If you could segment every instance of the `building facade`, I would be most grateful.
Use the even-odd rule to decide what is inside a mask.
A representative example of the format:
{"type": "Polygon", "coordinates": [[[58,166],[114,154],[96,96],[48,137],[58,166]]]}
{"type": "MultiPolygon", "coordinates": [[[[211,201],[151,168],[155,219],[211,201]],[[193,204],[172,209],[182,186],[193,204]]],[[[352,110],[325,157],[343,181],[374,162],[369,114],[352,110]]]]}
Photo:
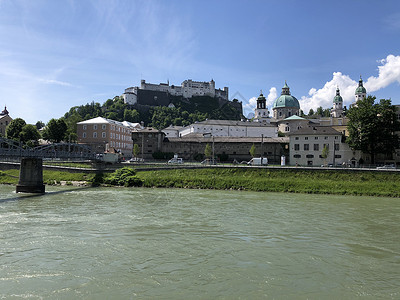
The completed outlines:
{"type": "Polygon", "coordinates": [[[302,128],[290,134],[289,137],[290,165],[310,166],[333,165],[331,166],[343,165],[358,166],[361,156],[361,152],[352,150],[345,141],[344,136],[339,132],[331,127],[317,126],[311,126],[306,128],[302,128]],[[323,150],[325,146],[328,150],[327,157],[323,157],[323,150]]]}
{"type": "Polygon", "coordinates": [[[6,129],[9,124],[10,124],[13,119],[9,116],[9,111],[8,113],[6,106],[3,111],[0,114],[0,136],[5,136],[6,134],[6,129]]]}
{"type": "Polygon", "coordinates": [[[207,134],[211,136],[218,137],[277,137],[277,127],[268,123],[260,122],[237,121],[225,120],[205,120],[207,121],[197,122],[192,124],[185,127],[179,131],[179,136],[183,137],[190,134],[207,134]]]}
{"type": "Polygon", "coordinates": [[[99,153],[108,152],[114,149],[125,157],[128,158],[132,157],[132,152],[133,146],[131,133],[134,129],[141,128],[140,123],[131,123],[126,121],[120,122],[100,117],[95,118],[77,123],[77,129],[78,143],[90,145],[94,151],[99,153]]]}
{"type": "Polygon", "coordinates": [[[299,116],[300,112],[300,105],[296,97],[292,96],[290,92],[290,89],[285,80],[285,84],[282,89],[281,96],[277,98],[274,102],[272,110],[273,110],[273,117],[275,120],[279,120],[287,118],[292,116],[293,115],[299,116]]]}
{"type": "Polygon", "coordinates": [[[256,156],[262,156],[267,157],[269,162],[279,164],[282,155],[288,156],[288,145],[289,139],[285,137],[266,138],[262,137],[228,137],[204,135],[200,134],[195,134],[179,137],[166,137],[164,132],[151,128],[147,128],[143,130],[133,130],[132,137],[133,144],[137,144],[141,150],[140,156],[146,159],[153,159],[154,152],[172,153],[177,155],[185,160],[194,160],[204,155],[206,145],[209,144],[213,149],[215,157],[222,155],[226,157],[229,162],[235,159],[240,162],[244,160],[247,161],[251,159],[250,148],[254,145],[256,149],[256,156]]]}

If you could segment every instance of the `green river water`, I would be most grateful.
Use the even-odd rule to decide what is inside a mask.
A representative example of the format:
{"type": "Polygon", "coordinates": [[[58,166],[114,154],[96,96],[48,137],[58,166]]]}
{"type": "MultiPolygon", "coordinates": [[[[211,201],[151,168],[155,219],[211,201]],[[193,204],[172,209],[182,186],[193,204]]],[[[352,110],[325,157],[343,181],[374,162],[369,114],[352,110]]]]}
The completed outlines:
{"type": "Polygon", "coordinates": [[[11,299],[267,299],[400,299],[400,199],[360,197],[173,189],[47,187],[47,194],[38,196],[17,196],[14,186],[0,186],[0,299],[11,299]]]}

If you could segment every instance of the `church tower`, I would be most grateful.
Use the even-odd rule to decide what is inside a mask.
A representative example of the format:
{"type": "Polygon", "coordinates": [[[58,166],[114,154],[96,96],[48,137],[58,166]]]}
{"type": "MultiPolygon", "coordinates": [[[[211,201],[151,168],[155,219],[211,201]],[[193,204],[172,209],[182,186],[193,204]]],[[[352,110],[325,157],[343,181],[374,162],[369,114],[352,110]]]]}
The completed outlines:
{"type": "Polygon", "coordinates": [[[333,100],[333,108],[331,111],[331,116],[334,118],[342,117],[343,113],[343,98],[341,97],[339,87],[337,87],[336,91],[336,95],[333,100]]]}
{"type": "Polygon", "coordinates": [[[257,100],[257,106],[255,110],[255,116],[254,121],[257,122],[265,122],[269,123],[269,112],[267,107],[266,106],[266,98],[263,96],[262,91],[261,91],[260,95],[257,100]]]}
{"type": "Polygon", "coordinates": [[[366,90],[363,86],[363,81],[360,75],[359,84],[355,92],[355,101],[357,104],[357,101],[362,100],[366,98],[366,90]]]}

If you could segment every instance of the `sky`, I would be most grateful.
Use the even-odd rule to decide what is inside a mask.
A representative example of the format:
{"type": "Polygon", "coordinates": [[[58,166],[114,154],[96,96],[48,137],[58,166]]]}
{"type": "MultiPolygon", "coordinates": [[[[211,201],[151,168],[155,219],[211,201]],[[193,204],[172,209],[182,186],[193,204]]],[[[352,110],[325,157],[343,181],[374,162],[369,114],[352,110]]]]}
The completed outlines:
{"type": "Polygon", "coordinates": [[[391,99],[393,104],[400,104],[400,0],[338,0],[334,1],[306,0],[197,1],[189,0],[184,1],[84,0],[0,0],[0,109],[6,106],[12,118],[22,118],[28,123],[34,124],[40,120],[46,123],[52,118],[61,118],[71,107],[93,102],[102,103],[111,98],[122,95],[126,87],[139,86],[141,78],[151,83],[168,82],[179,86],[183,80],[208,81],[214,79],[217,88],[229,87],[229,97],[242,101],[245,117],[254,110],[256,99],[262,90],[270,109],[286,80],[291,92],[299,101],[304,113],[321,106],[326,109],[331,107],[338,86],[346,106],[354,101],[354,93],[361,75],[368,94],[379,98],[391,99]]]}

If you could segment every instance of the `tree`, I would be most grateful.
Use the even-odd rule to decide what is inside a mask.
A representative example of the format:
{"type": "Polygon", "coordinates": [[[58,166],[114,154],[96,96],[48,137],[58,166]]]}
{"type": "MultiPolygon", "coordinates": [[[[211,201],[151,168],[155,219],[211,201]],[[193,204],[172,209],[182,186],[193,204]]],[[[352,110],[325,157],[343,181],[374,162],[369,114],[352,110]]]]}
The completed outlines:
{"type": "Polygon", "coordinates": [[[313,116],[314,114],[314,110],[311,108],[309,111],[308,116],[313,116]]]}
{"type": "Polygon", "coordinates": [[[251,146],[251,147],[249,152],[252,157],[255,157],[256,153],[256,148],[254,144],[251,146]]]}
{"type": "Polygon", "coordinates": [[[23,126],[23,127],[20,134],[20,140],[25,143],[29,146],[36,146],[38,145],[38,141],[40,138],[40,134],[35,125],[27,124],[23,126]]]}
{"type": "Polygon", "coordinates": [[[133,155],[136,157],[138,157],[140,153],[140,148],[138,144],[134,144],[133,149],[133,155]]]}
{"type": "Polygon", "coordinates": [[[400,127],[395,111],[395,107],[391,104],[391,100],[381,99],[379,103],[375,103],[376,97],[369,96],[364,99],[357,101],[357,104],[349,109],[346,115],[349,119],[348,126],[349,135],[346,142],[348,143],[350,147],[356,150],[361,150],[362,152],[370,155],[372,164],[375,164],[376,155],[379,153],[391,155],[399,145],[399,138],[395,133],[400,127]]]}
{"type": "Polygon", "coordinates": [[[43,138],[50,141],[54,143],[58,143],[65,139],[65,138],[69,139],[66,137],[67,129],[67,125],[64,120],[65,119],[61,119],[55,120],[57,119],[51,119],[43,131],[43,138]]]}
{"type": "Polygon", "coordinates": [[[207,143],[205,148],[204,153],[207,158],[210,158],[212,155],[212,149],[209,143],[207,143]]]}
{"type": "Polygon", "coordinates": [[[35,125],[38,130],[39,130],[45,126],[45,124],[41,121],[37,121],[37,123],[35,125]]]}
{"type": "Polygon", "coordinates": [[[12,139],[18,141],[22,140],[21,139],[21,135],[22,129],[26,124],[26,123],[23,119],[19,118],[15,118],[17,119],[12,120],[8,126],[6,130],[6,136],[8,139],[12,139]]]}
{"type": "Polygon", "coordinates": [[[327,145],[324,145],[321,155],[321,156],[324,160],[325,165],[326,164],[326,160],[329,155],[329,149],[327,145]]]}

